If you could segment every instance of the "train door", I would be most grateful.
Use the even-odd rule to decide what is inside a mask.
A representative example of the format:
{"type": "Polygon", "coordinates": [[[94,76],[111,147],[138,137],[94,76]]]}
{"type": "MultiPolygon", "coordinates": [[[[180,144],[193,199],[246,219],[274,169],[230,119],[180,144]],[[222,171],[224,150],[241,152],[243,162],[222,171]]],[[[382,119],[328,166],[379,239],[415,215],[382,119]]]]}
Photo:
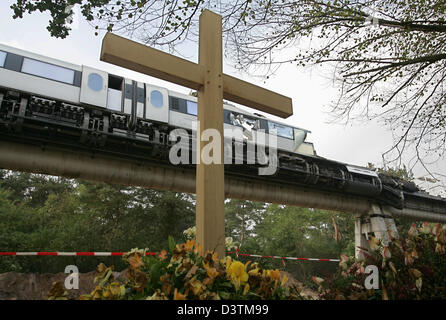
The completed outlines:
{"type": "Polygon", "coordinates": [[[83,66],[82,76],[82,80],[80,98],[80,102],[96,106],[105,108],[107,106],[108,84],[108,73],[95,69],[89,67],[83,66]]]}
{"type": "Polygon", "coordinates": [[[108,90],[107,105],[107,109],[115,111],[122,112],[123,89],[124,79],[121,77],[115,76],[113,75],[109,75],[108,80],[108,90]]]}
{"type": "Polygon", "coordinates": [[[133,95],[134,90],[133,85],[133,81],[129,79],[125,79],[124,91],[124,95],[123,112],[130,115],[132,114],[133,98],[134,93],[133,95]]]}
{"type": "Polygon", "coordinates": [[[135,114],[139,118],[144,118],[145,92],[144,83],[134,81],[129,79],[125,79],[125,88],[124,105],[123,112],[127,114],[135,114]]]}
{"type": "Polygon", "coordinates": [[[169,107],[168,103],[169,103],[168,93],[167,89],[151,85],[146,84],[146,101],[145,118],[148,119],[166,123],[168,123],[169,119],[169,107]]]}
{"type": "Polygon", "coordinates": [[[135,83],[136,95],[136,114],[138,118],[142,118],[144,117],[145,97],[145,87],[144,83],[138,82],[135,83]]]}

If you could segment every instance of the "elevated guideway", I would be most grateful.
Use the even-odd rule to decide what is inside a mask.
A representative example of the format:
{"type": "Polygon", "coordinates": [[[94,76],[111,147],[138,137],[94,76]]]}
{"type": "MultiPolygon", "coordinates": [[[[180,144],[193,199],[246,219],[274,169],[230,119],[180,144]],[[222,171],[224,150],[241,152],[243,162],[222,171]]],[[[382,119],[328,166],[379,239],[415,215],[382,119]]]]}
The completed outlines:
{"type": "MultiPolygon", "coordinates": [[[[178,192],[195,193],[195,170],[173,166],[164,165],[160,163],[151,163],[129,159],[122,159],[108,155],[80,151],[48,146],[44,148],[30,144],[0,140],[0,167],[6,169],[45,174],[125,185],[137,186],[162,190],[170,190],[178,192]]],[[[299,206],[346,212],[360,216],[369,214],[377,204],[370,200],[360,196],[324,191],[273,181],[266,179],[260,180],[247,176],[227,176],[225,178],[225,193],[227,198],[234,198],[265,202],[299,206]]],[[[416,221],[425,221],[446,223],[446,201],[444,207],[435,203],[430,205],[425,199],[421,204],[415,199],[407,199],[407,207],[401,210],[388,206],[379,206],[381,210],[395,217],[401,217],[416,221]]]]}

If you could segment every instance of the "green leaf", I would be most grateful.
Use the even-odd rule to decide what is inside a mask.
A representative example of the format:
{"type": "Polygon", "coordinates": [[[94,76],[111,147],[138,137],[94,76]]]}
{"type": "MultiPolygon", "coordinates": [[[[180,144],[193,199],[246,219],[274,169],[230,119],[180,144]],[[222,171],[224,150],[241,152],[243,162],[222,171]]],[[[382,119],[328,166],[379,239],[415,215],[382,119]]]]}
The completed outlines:
{"type": "Polygon", "coordinates": [[[168,242],[169,250],[172,254],[174,250],[176,245],[174,240],[172,236],[169,236],[168,238],[168,242]]]}

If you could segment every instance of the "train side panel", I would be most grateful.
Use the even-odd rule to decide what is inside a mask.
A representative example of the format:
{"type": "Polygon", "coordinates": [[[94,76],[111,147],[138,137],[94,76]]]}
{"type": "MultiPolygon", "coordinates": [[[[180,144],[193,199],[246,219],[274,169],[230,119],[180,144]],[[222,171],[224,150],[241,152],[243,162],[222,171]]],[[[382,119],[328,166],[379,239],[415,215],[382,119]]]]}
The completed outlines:
{"type": "Polygon", "coordinates": [[[169,112],[169,93],[167,89],[160,87],[148,84],[146,84],[145,89],[145,112],[144,117],[148,120],[152,120],[165,123],[170,123],[169,112]]]}
{"type": "Polygon", "coordinates": [[[76,65],[57,60],[31,53],[4,45],[0,45],[0,86],[8,89],[12,89],[33,94],[39,95],[46,98],[63,100],[72,103],[79,103],[82,67],[76,65]]]}
{"type": "Polygon", "coordinates": [[[197,98],[177,93],[169,92],[168,102],[169,108],[169,125],[180,128],[191,130],[193,121],[197,121],[197,113],[196,104],[197,98]]]}
{"type": "Polygon", "coordinates": [[[82,79],[81,91],[80,98],[80,102],[99,107],[105,108],[107,107],[108,87],[108,73],[87,66],[83,66],[82,79]]]}
{"type": "Polygon", "coordinates": [[[45,98],[54,99],[58,99],[75,104],[79,103],[80,88],[68,84],[60,83],[42,78],[37,81],[35,76],[0,68],[0,87],[3,87],[41,96],[45,98]]]}

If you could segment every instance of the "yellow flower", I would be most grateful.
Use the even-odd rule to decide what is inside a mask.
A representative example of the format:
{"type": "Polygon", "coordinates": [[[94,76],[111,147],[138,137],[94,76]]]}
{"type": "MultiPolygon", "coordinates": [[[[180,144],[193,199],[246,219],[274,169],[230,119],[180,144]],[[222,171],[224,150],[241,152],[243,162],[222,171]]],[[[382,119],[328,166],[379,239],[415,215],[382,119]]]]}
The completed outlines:
{"type": "Polygon", "coordinates": [[[281,282],[281,285],[284,286],[287,284],[288,280],[287,276],[285,275],[284,275],[281,282]]]}
{"type": "Polygon", "coordinates": [[[250,288],[249,284],[247,283],[244,288],[243,293],[243,295],[246,295],[248,292],[250,288]]]}
{"type": "Polygon", "coordinates": [[[276,281],[280,281],[280,272],[277,268],[276,270],[268,270],[268,275],[271,279],[272,280],[276,281]]]}
{"type": "Polygon", "coordinates": [[[226,265],[226,271],[229,272],[229,269],[232,263],[232,260],[230,256],[227,256],[224,261],[223,259],[222,262],[223,263],[227,264],[226,265]]]}
{"type": "Polygon", "coordinates": [[[185,249],[186,251],[190,251],[194,248],[195,242],[194,240],[187,240],[185,245],[185,249]]]}
{"type": "Polygon", "coordinates": [[[214,261],[218,261],[218,255],[215,251],[212,255],[212,260],[214,261]]]}
{"type": "Polygon", "coordinates": [[[186,300],[186,295],[184,295],[180,293],[179,293],[177,288],[175,288],[174,293],[174,300],[186,300]]]}
{"type": "Polygon", "coordinates": [[[238,289],[239,289],[241,284],[247,282],[249,277],[248,273],[246,273],[244,264],[238,261],[233,261],[227,270],[228,273],[231,277],[233,283],[237,290],[238,289]]]}
{"type": "Polygon", "coordinates": [[[219,274],[217,270],[215,269],[217,268],[208,268],[207,271],[207,275],[212,279],[216,278],[218,275],[219,274]]]}
{"type": "Polygon", "coordinates": [[[254,276],[258,276],[259,274],[259,270],[260,269],[256,268],[251,270],[247,273],[250,275],[254,276]]]}
{"type": "Polygon", "coordinates": [[[168,297],[162,292],[158,289],[157,289],[153,295],[146,298],[146,300],[168,300],[168,297]]]}
{"type": "Polygon", "coordinates": [[[203,249],[202,245],[201,244],[197,242],[195,245],[194,253],[197,254],[198,254],[202,255],[203,249]]]}
{"type": "Polygon", "coordinates": [[[198,296],[205,288],[205,287],[198,279],[194,278],[190,281],[189,280],[189,285],[194,295],[198,296]]]}
{"type": "Polygon", "coordinates": [[[96,286],[96,288],[91,292],[91,296],[92,296],[94,300],[100,300],[102,297],[102,288],[100,286],[96,286]]]}
{"type": "Polygon", "coordinates": [[[125,287],[119,283],[117,282],[112,282],[108,287],[112,296],[114,297],[118,297],[126,295],[125,294],[125,287]]]}

